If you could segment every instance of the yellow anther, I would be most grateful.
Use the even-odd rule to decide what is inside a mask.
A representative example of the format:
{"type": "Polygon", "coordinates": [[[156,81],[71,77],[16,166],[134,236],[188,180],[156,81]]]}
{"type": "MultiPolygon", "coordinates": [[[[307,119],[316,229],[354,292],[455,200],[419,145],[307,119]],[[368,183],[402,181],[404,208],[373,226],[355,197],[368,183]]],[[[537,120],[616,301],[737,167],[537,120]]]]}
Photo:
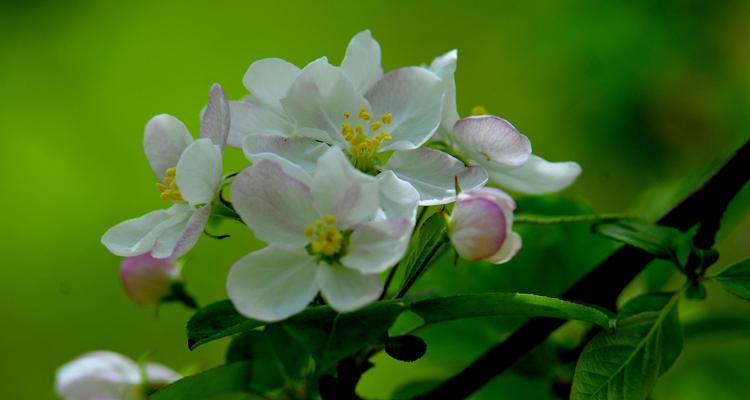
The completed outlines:
{"type": "Polygon", "coordinates": [[[163,192],[167,190],[168,188],[168,186],[162,183],[156,183],[155,185],[156,189],[157,189],[161,192],[163,192]]]}
{"type": "Polygon", "coordinates": [[[372,131],[376,131],[382,127],[382,126],[381,122],[377,122],[377,121],[370,124],[370,127],[372,131]]]}
{"type": "Polygon", "coordinates": [[[379,137],[383,140],[390,141],[388,140],[392,140],[392,137],[388,132],[384,131],[377,136],[379,137]]]}
{"type": "Polygon", "coordinates": [[[326,215],[325,218],[325,222],[330,225],[332,225],[336,223],[336,217],[332,215],[326,215]]]}
{"type": "Polygon", "coordinates": [[[176,167],[170,167],[172,168],[168,168],[165,172],[165,176],[168,177],[174,177],[176,174],[176,167]]]}
{"type": "Polygon", "coordinates": [[[357,124],[355,128],[356,133],[360,135],[364,134],[362,125],[357,124]]]}
{"type": "Polygon", "coordinates": [[[484,106],[478,105],[474,107],[473,107],[471,111],[472,115],[477,116],[483,115],[487,115],[487,111],[484,106]]]}
{"type": "Polygon", "coordinates": [[[351,115],[350,114],[349,112],[344,112],[344,117],[347,119],[349,119],[351,115]]]}
{"type": "Polygon", "coordinates": [[[324,221],[321,219],[316,219],[315,221],[315,225],[318,227],[322,227],[324,225],[324,221]]]}
{"type": "Polygon", "coordinates": [[[381,117],[382,122],[386,124],[391,124],[392,122],[392,118],[393,118],[391,113],[385,113],[387,114],[383,114],[381,117]]]}
{"type": "Polygon", "coordinates": [[[165,170],[163,182],[164,183],[160,182],[155,184],[156,189],[159,190],[161,199],[167,201],[167,200],[176,201],[183,201],[183,199],[175,180],[176,171],[176,167],[172,167],[165,170]]]}
{"type": "Polygon", "coordinates": [[[315,228],[311,226],[306,228],[304,233],[306,237],[312,237],[315,233],[315,228]]]}
{"type": "Polygon", "coordinates": [[[359,119],[365,120],[369,120],[372,118],[371,114],[367,112],[367,111],[364,107],[360,107],[358,115],[359,119]]]}

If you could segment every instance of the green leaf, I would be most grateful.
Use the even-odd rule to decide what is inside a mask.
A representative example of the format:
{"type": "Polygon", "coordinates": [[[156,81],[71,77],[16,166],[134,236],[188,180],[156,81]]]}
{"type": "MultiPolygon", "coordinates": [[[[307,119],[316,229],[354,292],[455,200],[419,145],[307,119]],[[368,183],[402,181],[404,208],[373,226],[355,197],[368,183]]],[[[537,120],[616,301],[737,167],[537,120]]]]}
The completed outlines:
{"type": "Polygon", "coordinates": [[[691,251],[691,238],[674,228],[629,220],[621,220],[613,223],[605,223],[594,225],[595,232],[614,240],[628,244],[648,252],[656,257],[669,260],[681,267],[685,266],[691,251]]]}
{"type": "Polygon", "coordinates": [[[444,245],[446,238],[446,229],[445,218],[439,213],[434,213],[421,225],[413,237],[406,255],[399,266],[404,270],[404,278],[402,282],[402,287],[408,282],[416,278],[418,274],[423,273],[426,262],[430,262],[434,257],[440,246],[444,245]]]}
{"type": "Polygon", "coordinates": [[[610,332],[602,332],[595,336],[583,350],[575,370],[570,400],[588,399],[629,400],[646,399],[652,390],[659,376],[671,366],[682,348],[682,336],[676,306],[679,294],[672,294],[668,297],[660,296],[643,296],[633,300],[621,310],[616,329],[610,332]],[[655,312],[654,307],[662,307],[655,312]]]}
{"type": "Polygon", "coordinates": [[[262,322],[249,319],[239,314],[229,299],[211,304],[201,309],[192,316],[187,325],[188,347],[192,350],[203,344],[235,334],[248,331],[264,325],[262,322]]]}
{"type": "Polygon", "coordinates": [[[712,278],[717,282],[726,290],[732,294],[744,300],[750,301],[750,259],[748,259],[731,266],[717,276],[712,278]]]}
{"type": "Polygon", "coordinates": [[[364,348],[384,343],[387,337],[387,332],[404,308],[403,304],[395,301],[381,301],[349,313],[339,313],[327,306],[310,308],[282,323],[282,327],[311,353],[316,362],[316,366],[319,373],[327,371],[334,367],[340,359],[353,355],[364,348]]]}
{"type": "Polygon", "coordinates": [[[308,371],[310,364],[310,357],[308,352],[279,325],[271,325],[263,331],[252,330],[237,336],[230,345],[227,351],[227,363],[246,361],[252,362],[252,375],[250,381],[250,388],[256,393],[264,393],[278,389],[291,381],[300,381],[308,371]]]}
{"type": "Polygon", "coordinates": [[[610,316],[603,310],[590,306],[549,297],[528,294],[510,293],[481,293],[432,298],[413,302],[409,306],[410,310],[424,319],[426,325],[452,320],[477,317],[506,316],[546,317],[586,321],[594,323],[606,328],[610,328],[610,316]]]}
{"type": "Polygon", "coordinates": [[[247,391],[252,368],[250,362],[240,362],[222,366],[194,375],[183,378],[163,388],[148,398],[152,400],[174,400],[214,398],[221,399],[240,399],[237,394],[247,391]]]}

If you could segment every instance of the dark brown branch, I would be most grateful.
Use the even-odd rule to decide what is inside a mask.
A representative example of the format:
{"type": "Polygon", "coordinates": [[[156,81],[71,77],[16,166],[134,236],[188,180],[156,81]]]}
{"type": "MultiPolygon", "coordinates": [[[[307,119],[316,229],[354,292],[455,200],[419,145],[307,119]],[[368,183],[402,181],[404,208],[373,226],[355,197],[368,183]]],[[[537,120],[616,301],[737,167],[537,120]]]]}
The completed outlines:
{"type": "MultiPolygon", "coordinates": [[[[698,246],[704,248],[712,247],[722,214],[729,203],[750,178],[750,141],[747,141],[727,163],[704,184],[660,219],[659,224],[675,227],[684,231],[699,223],[703,224],[695,239],[698,246]]],[[[545,340],[548,336],[565,322],[560,320],[533,318],[513,333],[504,341],[491,348],[462,371],[418,399],[464,399],[511,366],[545,340]]],[[[599,305],[614,310],[618,296],[624,287],[640,273],[653,258],[650,254],[630,246],[624,246],[615,252],[563,294],[562,298],[599,305]]]]}

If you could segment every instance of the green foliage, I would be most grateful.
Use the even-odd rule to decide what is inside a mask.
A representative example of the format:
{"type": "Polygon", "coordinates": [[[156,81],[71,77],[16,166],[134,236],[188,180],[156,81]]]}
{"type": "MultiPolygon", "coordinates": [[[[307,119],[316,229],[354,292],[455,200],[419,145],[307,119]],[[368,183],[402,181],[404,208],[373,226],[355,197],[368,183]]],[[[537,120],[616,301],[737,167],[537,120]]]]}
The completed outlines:
{"type": "Polygon", "coordinates": [[[437,207],[430,207],[423,210],[427,219],[416,229],[406,255],[398,267],[404,270],[404,277],[399,294],[408,289],[421,274],[424,273],[429,263],[437,257],[447,241],[447,228],[444,216],[439,212],[437,207]]]}
{"type": "Polygon", "coordinates": [[[243,399],[249,384],[252,370],[252,365],[248,362],[239,362],[222,366],[194,375],[183,378],[163,388],[149,398],[153,400],[214,399],[218,400],[243,399]]]}
{"type": "Polygon", "coordinates": [[[665,295],[647,295],[636,298],[623,307],[620,313],[616,329],[611,332],[602,332],[596,335],[583,350],[576,367],[571,396],[571,400],[588,399],[629,400],[646,399],[652,390],[659,376],[673,364],[682,349],[682,332],[677,313],[676,305],[680,293],[665,295]]]}
{"type": "Polygon", "coordinates": [[[191,350],[203,344],[235,334],[251,330],[264,325],[262,322],[248,319],[237,313],[231,301],[227,300],[211,304],[201,309],[192,316],[187,325],[188,346],[191,350]]]}
{"type": "Polygon", "coordinates": [[[745,300],[750,301],[750,259],[748,259],[731,266],[717,276],[712,278],[717,282],[725,289],[729,292],[738,297],[745,300]]]}
{"type": "Polygon", "coordinates": [[[610,319],[608,314],[603,310],[593,307],[548,297],[528,294],[510,293],[482,293],[433,298],[413,302],[409,305],[410,309],[424,319],[427,325],[445,321],[475,317],[500,316],[527,316],[548,317],[592,322],[606,328],[610,327],[610,319]]]}
{"type": "Polygon", "coordinates": [[[252,371],[249,386],[252,391],[259,393],[264,393],[281,388],[289,383],[301,381],[309,370],[310,362],[310,354],[280,326],[268,326],[264,331],[251,331],[241,334],[234,338],[227,351],[227,363],[246,361],[252,363],[252,371]]]}
{"type": "Polygon", "coordinates": [[[594,226],[596,232],[611,239],[628,244],[648,252],[658,258],[670,260],[679,267],[685,266],[691,251],[691,238],[674,228],[630,220],[621,220],[616,222],[598,224],[594,226]]]}

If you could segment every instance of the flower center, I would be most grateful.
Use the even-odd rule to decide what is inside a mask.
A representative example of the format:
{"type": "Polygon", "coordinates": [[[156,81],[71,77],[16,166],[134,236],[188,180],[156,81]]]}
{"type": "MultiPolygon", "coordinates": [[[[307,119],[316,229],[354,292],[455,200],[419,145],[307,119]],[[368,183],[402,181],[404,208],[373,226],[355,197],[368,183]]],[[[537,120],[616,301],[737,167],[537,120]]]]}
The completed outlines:
{"type": "Polygon", "coordinates": [[[350,145],[349,154],[351,161],[355,167],[365,172],[372,172],[375,162],[375,155],[382,142],[392,140],[391,135],[385,130],[385,126],[390,125],[393,119],[392,114],[388,113],[381,115],[379,120],[375,120],[371,122],[373,116],[362,106],[357,115],[357,121],[353,121],[349,122],[351,114],[347,112],[343,113],[346,121],[342,123],[341,133],[350,145]]]}
{"type": "Polygon", "coordinates": [[[182,202],[183,199],[175,180],[176,171],[176,167],[171,167],[166,170],[164,179],[163,183],[160,182],[155,185],[160,192],[160,198],[165,201],[182,202]]]}
{"type": "Polygon", "coordinates": [[[323,259],[330,260],[341,254],[344,247],[345,237],[343,233],[336,227],[336,218],[332,215],[328,215],[323,219],[316,219],[314,226],[307,227],[304,235],[311,239],[308,249],[312,254],[318,256],[323,259]]]}

